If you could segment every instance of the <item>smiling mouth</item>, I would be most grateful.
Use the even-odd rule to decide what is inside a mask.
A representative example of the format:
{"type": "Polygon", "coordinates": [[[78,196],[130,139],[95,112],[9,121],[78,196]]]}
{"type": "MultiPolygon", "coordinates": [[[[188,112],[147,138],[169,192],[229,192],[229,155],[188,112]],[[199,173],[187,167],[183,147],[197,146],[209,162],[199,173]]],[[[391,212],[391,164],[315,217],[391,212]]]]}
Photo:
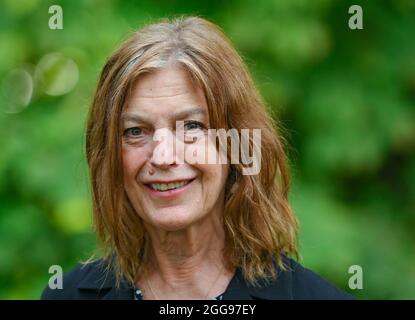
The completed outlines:
{"type": "Polygon", "coordinates": [[[146,184],[146,186],[153,190],[164,192],[164,191],[168,191],[178,189],[183,187],[191,183],[195,179],[190,179],[192,180],[180,181],[173,182],[167,183],[154,183],[146,184]]]}

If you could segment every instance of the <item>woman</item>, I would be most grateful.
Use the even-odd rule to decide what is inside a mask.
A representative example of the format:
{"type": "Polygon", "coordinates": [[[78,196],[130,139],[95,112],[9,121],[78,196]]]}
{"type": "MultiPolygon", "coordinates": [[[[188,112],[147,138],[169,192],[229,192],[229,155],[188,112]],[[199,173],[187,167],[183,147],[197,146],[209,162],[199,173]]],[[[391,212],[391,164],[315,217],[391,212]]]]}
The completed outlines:
{"type": "Polygon", "coordinates": [[[104,258],[79,266],[64,276],[62,290],[45,289],[42,298],[47,299],[264,299],[351,298],[329,282],[298,264],[287,256],[297,254],[296,238],[297,222],[288,202],[289,179],[282,142],[241,58],[217,26],[201,18],[185,17],[150,25],[133,34],[109,59],[103,69],[88,120],[86,140],[86,150],[92,185],[94,222],[105,253],[104,258]],[[260,129],[260,139],[248,139],[248,150],[261,150],[255,159],[260,169],[256,174],[246,174],[246,164],[241,161],[206,161],[206,154],[214,155],[216,160],[225,154],[225,160],[248,151],[225,148],[232,142],[211,136],[212,129],[236,130],[240,133],[242,129],[260,129]]]}

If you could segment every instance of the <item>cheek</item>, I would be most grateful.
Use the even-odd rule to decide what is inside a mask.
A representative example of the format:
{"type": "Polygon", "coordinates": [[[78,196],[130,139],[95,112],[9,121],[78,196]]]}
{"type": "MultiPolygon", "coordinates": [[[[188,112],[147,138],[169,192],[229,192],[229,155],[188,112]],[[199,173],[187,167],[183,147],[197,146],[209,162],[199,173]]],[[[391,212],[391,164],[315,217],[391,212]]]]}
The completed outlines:
{"type": "Polygon", "coordinates": [[[204,177],[203,181],[204,183],[213,184],[213,187],[217,189],[223,186],[226,182],[228,171],[229,165],[225,163],[227,162],[226,156],[225,154],[221,154],[217,151],[214,140],[204,140],[203,138],[200,142],[193,146],[193,150],[197,150],[199,155],[198,159],[199,161],[193,165],[202,172],[204,177]]]}
{"type": "MultiPolygon", "coordinates": [[[[214,165],[220,165],[227,162],[226,156],[226,152],[219,152],[216,148],[215,140],[211,138],[205,137],[200,137],[196,142],[188,145],[184,145],[184,161],[189,164],[196,166],[200,166],[200,168],[205,168],[204,164],[205,165],[209,165],[205,171],[215,171],[214,165]]],[[[179,152],[183,152],[183,150],[179,148],[179,152]]]]}
{"type": "Polygon", "coordinates": [[[221,191],[224,187],[227,179],[228,165],[214,164],[207,164],[199,165],[199,164],[194,166],[201,172],[203,177],[202,180],[202,184],[204,188],[209,193],[217,193],[217,191],[221,191]]]}
{"type": "Polygon", "coordinates": [[[145,161],[145,157],[143,155],[144,153],[140,150],[129,147],[123,147],[122,153],[123,171],[124,176],[126,179],[130,179],[135,178],[135,177],[139,170],[141,168],[145,161]]]}

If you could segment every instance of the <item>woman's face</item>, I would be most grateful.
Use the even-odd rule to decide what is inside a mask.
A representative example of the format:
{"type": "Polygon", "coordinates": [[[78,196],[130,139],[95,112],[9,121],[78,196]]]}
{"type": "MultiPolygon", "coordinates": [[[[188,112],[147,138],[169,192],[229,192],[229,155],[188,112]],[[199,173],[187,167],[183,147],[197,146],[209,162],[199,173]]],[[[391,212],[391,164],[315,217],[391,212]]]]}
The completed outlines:
{"type": "Polygon", "coordinates": [[[228,171],[228,164],[207,164],[203,155],[217,153],[214,140],[208,139],[209,118],[206,100],[202,90],[193,84],[187,72],[181,66],[172,66],[142,75],[135,84],[121,116],[121,124],[123,132],[122,145],[123,169],[125,190],[136,212],[150,225],[168,231],[183,229],[204,218],[223,213],[224,203],[224,192],[228,171]],[[199,161],[189,161],[190,157],[196,157],[199,161]]]}

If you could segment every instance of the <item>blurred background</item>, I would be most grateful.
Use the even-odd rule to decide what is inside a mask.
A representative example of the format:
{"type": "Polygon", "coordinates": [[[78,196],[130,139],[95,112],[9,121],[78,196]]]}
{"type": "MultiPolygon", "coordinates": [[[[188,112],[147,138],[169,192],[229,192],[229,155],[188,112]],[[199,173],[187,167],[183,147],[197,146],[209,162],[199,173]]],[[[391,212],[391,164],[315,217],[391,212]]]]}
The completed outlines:
{"type": "Polygon", "coordinates": [[[222,27],[246,61],[260,90],[285,129],[292,174],[291,201],[301,223],[300,240],[302,263],[361,299],[415,299],[415,2],[411,0],[383,1],[276,0],[184,1],[76,1],[0,0],[0,299],[38,299],[50,276],[49,267],[58,263],[66,271],[93,253],[96,240],[91,228],[91,207],[84,148],[84,131],[87,112],[101,68],[112,50],[135,29],[158,18],[180,14],[196,14],[212,20],[222,27]],[[363,9],[363,31],[348,28],[349,6],[359,3],[363,9]],[[357,264],[363,269],[363,290],[350,290],[348,268],[357,264]],[[49,7],[56,4],[63,8],[63,30],[50,30],[48,23],[50,18],[49,7]]]}

